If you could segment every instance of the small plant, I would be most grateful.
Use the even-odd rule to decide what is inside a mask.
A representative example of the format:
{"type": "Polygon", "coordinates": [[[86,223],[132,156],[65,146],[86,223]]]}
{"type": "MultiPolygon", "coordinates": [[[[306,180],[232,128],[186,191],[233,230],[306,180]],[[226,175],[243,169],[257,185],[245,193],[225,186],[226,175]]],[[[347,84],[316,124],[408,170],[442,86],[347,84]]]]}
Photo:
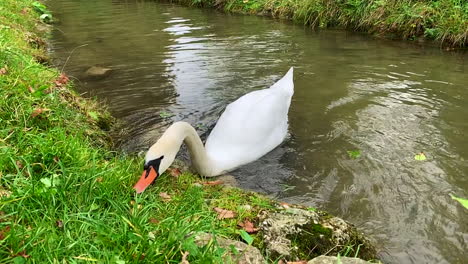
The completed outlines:
{"type": "Polygon", "coordinates": [[[425,154],[422,152],[419,153],[414,156],[414,158],[415,160],[420,161],[425,161],[427,159],[425,154]]]}
{"type": "Polygon", "coordinates": [[[355,159],[359,158],[361,155],[361,154],[360,150],[348,150],[347,152],[350,158],[355,159]]]}
{"type": "Polygon", "coordinates": [[[53,20],[53,18],[50,11],[48,10],[46,6],[41,3],[37,1],[36,1],[32,3],[33,9],[40,14],[40,16],[39,18],[42,22],[47,23],[51,23],[53,20]]]}

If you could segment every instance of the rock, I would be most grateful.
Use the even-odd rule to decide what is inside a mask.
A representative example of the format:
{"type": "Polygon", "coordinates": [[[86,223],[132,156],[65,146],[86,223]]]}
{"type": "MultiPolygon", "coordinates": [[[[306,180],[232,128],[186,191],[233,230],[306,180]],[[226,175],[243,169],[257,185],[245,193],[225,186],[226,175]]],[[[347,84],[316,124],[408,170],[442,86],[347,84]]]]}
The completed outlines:
{"type": "Polygon", "coordinates": [[[345,264],[369,264],[372,263],[358,258],[342,257],[339,258],[339,259],[335,256],[319,256],[306,263],[309,264],[334,264],[338,263],[345,264]]]}
{"type": "Polygon", "coordinates": [[[52,28],[52,26],[47,24],[41,23],[37,23],[36,26],[37,31],[42,32],[40,33],[50,32],[52,28]]]}
{"type": "Polygon", "coordinates": [[[87,77],[92,78],[96,78],[98,79],[107,77],[112,71],[112,69],[98,66],[92,66],[92,67],[88,69],[85,73],[87,77]]]}
{"type": "Polygon", "coordinates": [[[247,204],[240,206],[239,209],[246,211],[250,211],[252,210],[252,206],[248,204],[247,204]]]}
{"type": "Polygon", "coordinates": [[[325,254],[336,255],[350,245],[355,247],[353,253],[358,252],[358,256],[367,259],[376,259],[376,251],[367,239],[350,224],[341,219],[320,211],[313,211],[297,208],[290,207],[277,212],[262,212],[259,216],[260,223],[259,225],[268,254],[273,258],[282,257],[288,260],[307,259],[325,254]]]}
{"type": "Polygon", "coordinates": [[[195,236],[195,242],[199,247],[204,246],[216,239],[216,244],[220,247],[226,250],[223,256],[224,262],[225,263],[250,264],[260,264],[267,263],[261,254],[259,249],[241,242],[233,240],[220,237],[214,237],[213,235],[206,233],[200,233],[195,236]],[[233,246],[238,252],[233,252],[233,246]]]}
{"type": "Polygon", "coordinates": [[[215,178],[217,179],[215,180],[221,180],[223,182],[223,186],[234,187],[238,187],[238,183],[234,176],[227,174],[223,175],[215,178]]]}

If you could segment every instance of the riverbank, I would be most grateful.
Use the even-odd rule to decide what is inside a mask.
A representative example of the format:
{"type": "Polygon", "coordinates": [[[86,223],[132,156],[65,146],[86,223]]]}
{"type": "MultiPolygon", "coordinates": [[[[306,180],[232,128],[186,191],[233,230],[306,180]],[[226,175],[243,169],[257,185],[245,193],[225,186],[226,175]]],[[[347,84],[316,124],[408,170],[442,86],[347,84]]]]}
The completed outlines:
{"type": "MultiPolygon", "coordinates": [[[[44,262],[165,263],[179,263],[185,259],[191,263],[224,263],[227,256],[243,255],[242,248],[220,243],[223,237],[257,247],[268,261],[275,262],[281,259],[309,259],[322,254],[346,256],[359,256],[366,259],[375,259],[375,250],[361,234],[341,220],[315,209],[282,204],[259,195],[234,188],[224,188],[217,182],[207,182],[183,168],[161,176],[157,183],[141,195],[136,195],[132,187],[142,170],[142,158],[113,151],[108,134],[113,120],[98,101],[82,98],[73,91],[73,84],[64,72],[50,67],[46,51],[47,26],[39,20],[51,20],[46,7],[33,0],[6,0],[0,7],[0,124],[0,263],[44,262]],[[304,219],[300,225],[307,233],[306,237],[290,232],[288,239],[294,247],[286,256],[270,249],[266,237],[273,228],[275,218],[286,219],[287,215],[304,219]],[[215,235],[204,244],[197,238],[204,233],[215,235]]],[[[278,239],[278,233],[267,237],[278,239]]],[[[294,229],[302,229],[290,222],[294,229]]]]}
{"type": "Polygon", "coordinates": [[[177,0],[171,1],[189,5],[216,8],[230,12],[266,15],[278,18],[291,20],[315,28],[337,28],[369,33],[381,37],[414,41],[429,41],[438,43],[443,46],[450,48],[466,48],[468,44],[468,2],[461,0],[439,0],[435,1],[413,0],[372,1],[360,0],[331,1],[327,0],[303,0],[299,1],[289,0],[177,0]]]}

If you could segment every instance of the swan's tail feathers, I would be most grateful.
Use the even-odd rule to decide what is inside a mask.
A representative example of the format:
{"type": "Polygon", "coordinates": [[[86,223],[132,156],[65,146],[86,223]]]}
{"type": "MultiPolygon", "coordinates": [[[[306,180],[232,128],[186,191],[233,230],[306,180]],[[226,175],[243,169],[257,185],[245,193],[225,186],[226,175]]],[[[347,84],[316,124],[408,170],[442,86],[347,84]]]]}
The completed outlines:
{"type": "Polygon", "coordinates": [[[294,92],[293,73],[294,70],[292,66],[287,73],[278,81],[272,86],[272,88],[279,89],[283,90],[291,96],[292,96],[294,92]]]}

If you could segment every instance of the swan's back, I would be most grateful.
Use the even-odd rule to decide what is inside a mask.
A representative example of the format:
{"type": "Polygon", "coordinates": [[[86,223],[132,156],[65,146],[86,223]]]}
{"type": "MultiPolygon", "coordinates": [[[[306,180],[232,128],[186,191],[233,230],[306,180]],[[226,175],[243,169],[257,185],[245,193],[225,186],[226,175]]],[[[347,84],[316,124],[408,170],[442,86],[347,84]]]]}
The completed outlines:
{"type": "Polygon", "coordinates": [[[247,163],[254,161],[272,150],[282,142],[286,136],[288,125],[288,112],[294,90],[293,79],[293,69],[292,67],[284,77],[268,89],[254,91],[243,96],[227,106],[207,140],[206,145],[207,154],[214,161],[218,170],[224,171],[228,171],[247,163]]]}

